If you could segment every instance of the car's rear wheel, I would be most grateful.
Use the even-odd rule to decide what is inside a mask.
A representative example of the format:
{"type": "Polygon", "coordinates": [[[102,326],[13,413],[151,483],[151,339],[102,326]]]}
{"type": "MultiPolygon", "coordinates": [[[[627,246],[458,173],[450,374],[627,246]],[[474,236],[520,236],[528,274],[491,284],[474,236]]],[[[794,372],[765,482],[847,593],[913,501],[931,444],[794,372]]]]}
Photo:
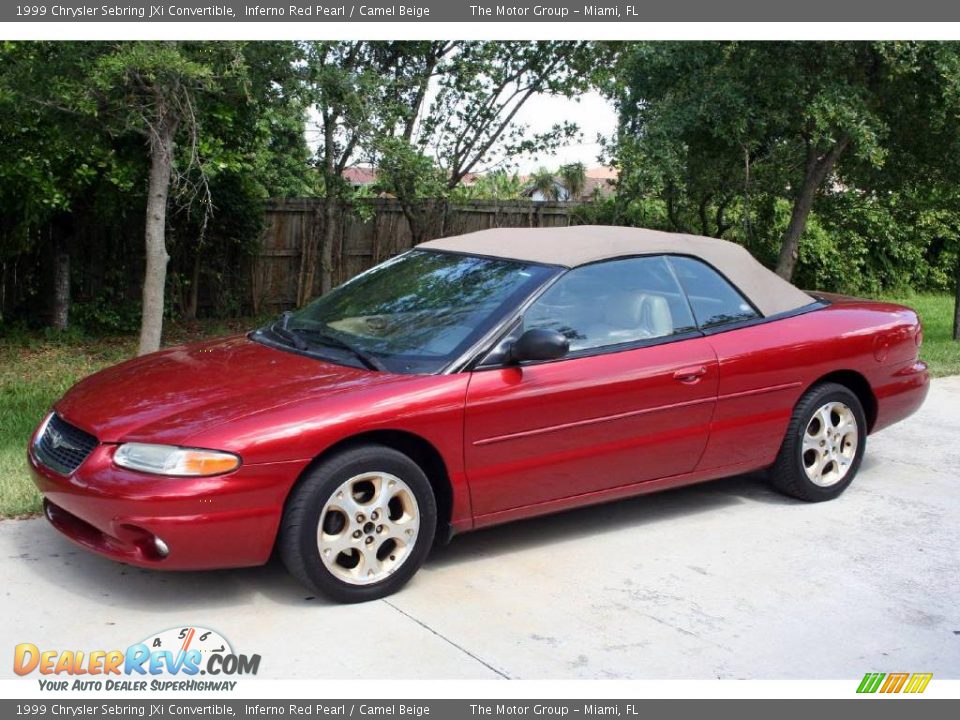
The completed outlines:
{"type": "Polygon", "coordinates": [[[833,499],[842,493],[853,480],[859,468],[864,453],[867,427],[864,410],[856,394],[844,386],[834,383],[821,383],[810,389],[801,399],[796,406],[779,454],[770,474],[773,485],[786,494],[804,500],[813,502],[833,499]]]}
{"type": "Polygon", "coordinates": [[[365,445],[348,449],[322,461],[307,474],[294,490],[284,512],[278,544],[279,553],[288,570],[308,587],[338,602],[360,602],[384,597],[398,590],[413,576],[422,564],[432,543],[437,519],[436,503],[429,481],[420,467],[407,456],[388,447],[365,445]]]}

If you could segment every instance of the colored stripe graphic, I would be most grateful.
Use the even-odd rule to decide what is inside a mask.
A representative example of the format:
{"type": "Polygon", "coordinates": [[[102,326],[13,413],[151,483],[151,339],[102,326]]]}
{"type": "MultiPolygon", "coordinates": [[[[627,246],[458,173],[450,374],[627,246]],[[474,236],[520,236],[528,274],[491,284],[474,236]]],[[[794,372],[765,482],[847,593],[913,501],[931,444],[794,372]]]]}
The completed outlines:
{"type": "Polygon", "coordinates": [[[884,694],[909,693],[916,694],[923,693],[933,676],[933,673],[907,673],[900,672],[891,674],[879,673],[866,673],[857,689],[856,693],[867,694],[879,692],[884,694]]]}
{"type": "Polygon", "coordinates": [[[866,673],[861,682],[856,692],[859,693],[875,693],[879,687],[885,676],[885,673],[866,673]]]}
{"type": "Polygon", "coordinates": [[[906,693],[923,693],[930,681],[933,675],[932,673],[913,673],[903,692],[906,693]]]}
{"type": "Polygon", "coordinates": [[[910,673],[890,673],[880,690],[881,693],[899,693],[906,682],[910,673]]]}

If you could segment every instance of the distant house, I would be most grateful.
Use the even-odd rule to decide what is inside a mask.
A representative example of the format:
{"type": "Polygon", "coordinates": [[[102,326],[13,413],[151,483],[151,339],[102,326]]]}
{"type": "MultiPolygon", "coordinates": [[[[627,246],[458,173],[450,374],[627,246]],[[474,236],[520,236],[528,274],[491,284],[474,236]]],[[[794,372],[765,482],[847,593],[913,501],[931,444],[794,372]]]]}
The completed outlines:
{"type": "Polygon", "coordinates": [[[355,189],[375,185],[377,178],[377,173],[376,169],[370,166],[365,166],[357,165],[345,168],[342,174],[343,179],[345,180],[355,189]]]}
{"type": "Polygon", "coordinates": [[[531,186],[524,191],[524,195],[530,199],[536,202],[556,201],[565,202],[570,200],[570,194],[566,187],[558,180],[553,183],[554,190],[550,198],[540,189],[531,186]]]}
{"type": "Polygon", "coordinates": [[[604,197],[614,194],[616,181],[618,180],[618,170],[612,167],[608,167],[598,166],[599,167],[589,168],[586,172],[586,180],[583,192],[581,196],[581,200],[589,200],[599,197],[604,197]]]}
{"type": "MultiPolygon", "coordinates": [[[[554,198],[549,198],[540,190],[531,186],[523,193],[533,201],[542,202],[549,200],[564,202],[575,200],[585,202],[611,195],[615,192],[615,184],[619,174],[616,168],[599,166],[586,170],[584,187],[579,198],[571,198],[569,190],[565,187],[559,175],[554,183],[554,198]]],[[[531,176],[526,176],[524,180],[529,180],[531,176]]]]}
{"type": "MultiPolygon", "coordinates": [[[[375,186],[378,179],[378,172],[375,167],[366,165],[354,165],[344,169],[342,176],[355,190],[365,187],[375,186]]],[[[478,175],[474,173],[466,173],[459,184],[463,186],[471,186],[477,181],[478,175]]]]}

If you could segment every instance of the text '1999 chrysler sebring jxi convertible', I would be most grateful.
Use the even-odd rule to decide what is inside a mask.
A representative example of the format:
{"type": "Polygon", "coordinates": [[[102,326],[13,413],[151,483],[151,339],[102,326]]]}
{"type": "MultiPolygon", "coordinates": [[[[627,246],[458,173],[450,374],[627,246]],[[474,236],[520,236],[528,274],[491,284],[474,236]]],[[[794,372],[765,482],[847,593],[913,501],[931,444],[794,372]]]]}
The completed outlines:
{"type": "Polygon", "coordinates": [[[288,569],[307,586],[345,603],[383,597],[399,589],[420,567],[434,541],[484,526],[762,469],[780,491],[811,502],[839,496],[858,473],[867,435],[906,417],[921,405],[928,389],[927,366],[917,358],[923,335],[918,315],[907,307],[837,296],[806,294],[762,266],[741,247],[726,241],[631,228],[581,226],[549,229],[494,229],[426,242],[365,272],[308,305],[246,335],[172,348],[119,364],[82,380],[57,402],[29,442],[29,461],[50,523],[74,542],[118,561],[155,569],[200,569],[263,565],[276,550],[288,569]]]}

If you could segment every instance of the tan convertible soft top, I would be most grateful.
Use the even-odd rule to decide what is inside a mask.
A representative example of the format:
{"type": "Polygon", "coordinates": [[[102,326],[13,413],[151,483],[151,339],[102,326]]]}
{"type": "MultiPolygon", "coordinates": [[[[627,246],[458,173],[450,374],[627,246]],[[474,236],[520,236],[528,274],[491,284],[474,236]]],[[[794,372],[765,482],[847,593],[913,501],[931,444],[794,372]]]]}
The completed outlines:
{"type": "Polygon", "coordinates": [[[679,254],[700,258],[716,268],[742,291],[766,317],[810,305],[814,299],[763,266],[740,245],[719,239],[636,228],[582,225],[556,228],[498,228],[433,240],[417,245],[422,249],[447,251],[557,265],[571,268],[590,263],[619,257],[656,254],[679,254]]]}

